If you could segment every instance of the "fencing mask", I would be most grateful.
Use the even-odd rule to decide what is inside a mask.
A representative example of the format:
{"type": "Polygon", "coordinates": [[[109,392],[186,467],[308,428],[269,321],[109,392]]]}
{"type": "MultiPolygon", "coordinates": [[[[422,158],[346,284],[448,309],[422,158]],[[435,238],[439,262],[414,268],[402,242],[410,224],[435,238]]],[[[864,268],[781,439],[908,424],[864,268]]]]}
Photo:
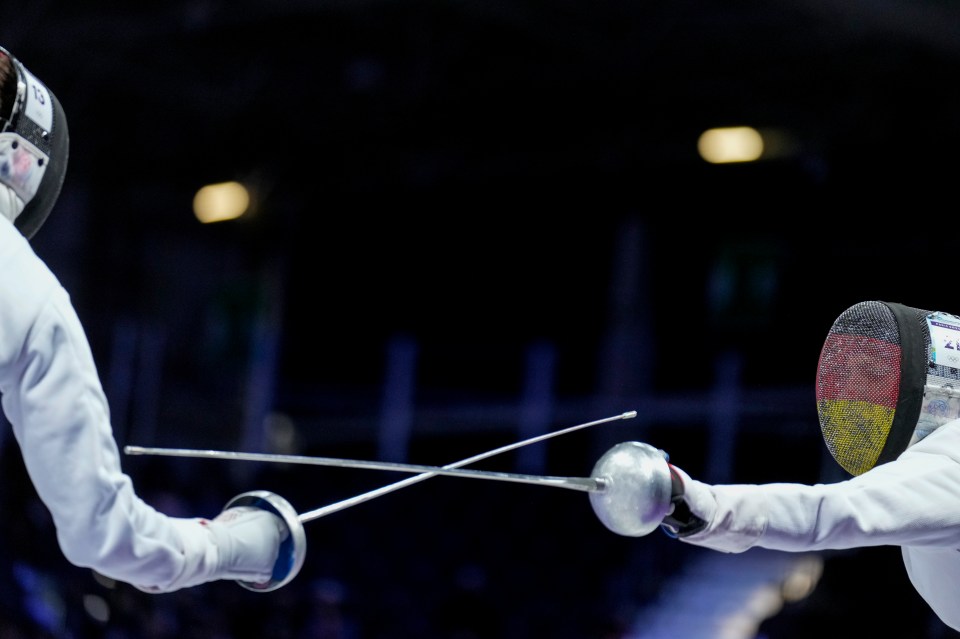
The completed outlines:
{"type": "Polygon", "coordinates": [[[867,300],[848,308],[833,323],[820,354],[816,380],[816,401],[822,433],[828,449],[840,465],[851,474],[858,475],[877,465],[896,459],[906,448],[948,421],[960,418],[960,372],[960,317],[942,312],[932,312],[894,303],[867,300]]]}
{"type": "Polygon", "coordinates": [[[65,176],[68,158],[69,138],[65,114],[55,95],[4,48],[0,48],[0,214],[12,221],[25,237],[31,238],[45,221],[57,200],[65,176]]]}

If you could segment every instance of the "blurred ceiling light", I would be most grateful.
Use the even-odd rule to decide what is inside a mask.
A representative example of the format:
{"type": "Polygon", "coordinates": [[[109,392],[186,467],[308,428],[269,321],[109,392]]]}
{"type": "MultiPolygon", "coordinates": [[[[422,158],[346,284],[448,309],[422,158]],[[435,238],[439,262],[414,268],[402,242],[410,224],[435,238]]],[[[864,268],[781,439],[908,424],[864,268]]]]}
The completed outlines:
{"type": "Polygon", "coordinates": [[[93,619],[104,624],[110,620],[110,609],[109,605],[105,599],[97,595],[91,594],[85,594],[82,599],[83,607],[87,614],[93,619]]]}
{"type": "Polygon", "coordinates": [[[764,152],[764,140],[760,133],[754,128],[745,126],[718,128],[710,129],[702,133],[698,141],[698,150],[702,158],[706,161],[714,164],[744,162],[750,162],[758,160],[764,152]]]}
{"type": "Polygon", "coordinates": [[[199,189],[194,197],[193,207],[196,218],[204,224],[236,219],[242,216],[248,211],[251,200],[249,191],[243,184],[233,181],[207,185],[199,189]]]}
{"type": "Polygon", "coordinates": [[[782,594],[785,601],[790,602],[798,601],[808,596],[812,593],[819,582],[823,572],[823,559],[816,555],[812,555],[798,561],[782,583],[782,594]]]}
{"type": "Polygon", "coordinates": [[[100,574],[95,571],[92,571],[92,575],[95,581],[105,588],[111,589],[115,589],[117,586],[117,582],[113,579],[100,574]]]}

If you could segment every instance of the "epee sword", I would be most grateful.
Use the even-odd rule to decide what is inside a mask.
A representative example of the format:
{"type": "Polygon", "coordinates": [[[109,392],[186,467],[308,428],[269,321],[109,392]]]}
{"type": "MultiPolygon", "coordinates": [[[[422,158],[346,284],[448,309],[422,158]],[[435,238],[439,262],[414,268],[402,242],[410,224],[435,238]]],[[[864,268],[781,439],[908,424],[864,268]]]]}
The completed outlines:
{"type": "Polygon", "coordinates": [[[275,590],[292,580],[304,563],[306,548],[304,523],[359,504],[438,475],[453,475],[560,487],[588,492],[594,512],[606,527],[617,534],[636,537],[648,534],[657,528],[672,508],[672,475],[664,452],[646,443],[632,441],[619,444],[607,451],[595,465],[590,477],[552,477],[460,469],[465,465],[531,444],[595,425],[637,416],[634,410],[619,415],[585,423],[504,446],[440,467],[329,458],[203,450],[154,448],[127,446],[124,451],[133,455],[143,454],[308,464],[416,472],[420,474],[299,515],[284,498],[268,491],[252,491],[238,495],[224,507],[253,506],[272,511],[282,519],[290,533],[269,581],[257,584],[238,580],[241,587],[260,592],[275,590]]]}
{"type": "Polygon", "coordinates": [[[384,462],[341,459],[337,458],[195,449],[151,447],[129,445],[124,447],[124,453],[131,455],[149,455],[276,463],[285,463],[409,472],[415,472],[419,474],[311,511],[299,514],[298,519],[304,523],[348,508],[438,475],[449,475],[548,485],[591,492],[600,490],[599,482],[592,478],[573,478],[545,477],[486,471],[457,470],[467,465],[532,444],[604,423],[637,417],[636,411],[629,411],[618,415],[580,424],[489,450],[441,467],[384,462]]]}

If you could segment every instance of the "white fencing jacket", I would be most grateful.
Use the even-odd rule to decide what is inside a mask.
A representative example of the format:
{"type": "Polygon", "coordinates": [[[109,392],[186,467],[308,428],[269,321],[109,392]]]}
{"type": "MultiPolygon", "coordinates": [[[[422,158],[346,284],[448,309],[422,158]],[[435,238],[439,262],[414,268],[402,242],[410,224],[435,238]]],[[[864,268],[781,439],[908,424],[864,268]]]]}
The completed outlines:
{"type": "Polygon", "coordinates": [[[121,471],[119,452],[112,433],[109,409],[86,337],[66,291],[9,220],[0,215],[0,391],[4,413],[12,425],[27,471],[40,498],[51,513],[61,550],[71,563],[152,592],[166,592],[222,578],[264,581],[270,574],[279,541],[267,541],[260,556],[239,544],[224,527],[201,518],[172,518],[157,511],[136,496],[131,479],[121,471]]]}
{"type": "Polygon", "coordinates": [[[914,587],[945,624],[960,631],[960,419],[944,425],[910,447],[897,459],[839,483],[810,485],[787,483],[728,485],[710,485],[694,480],[680,470],[685,485],[686,499],[692,511],[708,523],[702,531],[681,539],[685,542],[735,554],[755,546],[782,551],[811,551],[887,545],[900,545],[907,573],[914,587]]]}

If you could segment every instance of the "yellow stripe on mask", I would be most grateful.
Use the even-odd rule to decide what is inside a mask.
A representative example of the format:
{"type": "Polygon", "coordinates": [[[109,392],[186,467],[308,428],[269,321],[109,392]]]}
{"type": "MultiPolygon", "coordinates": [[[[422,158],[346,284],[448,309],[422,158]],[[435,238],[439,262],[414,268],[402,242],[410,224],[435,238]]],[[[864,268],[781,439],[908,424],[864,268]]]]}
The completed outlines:
{"type": "Polygon", "coordinates": [[[843,468],[855,476],[861,474],[874,466],[884,446],[891,428],[895,411],[893,409],[869,402],[854,400],[820,400],[817,405],[823,437],[832,455],[843,468]]]}

